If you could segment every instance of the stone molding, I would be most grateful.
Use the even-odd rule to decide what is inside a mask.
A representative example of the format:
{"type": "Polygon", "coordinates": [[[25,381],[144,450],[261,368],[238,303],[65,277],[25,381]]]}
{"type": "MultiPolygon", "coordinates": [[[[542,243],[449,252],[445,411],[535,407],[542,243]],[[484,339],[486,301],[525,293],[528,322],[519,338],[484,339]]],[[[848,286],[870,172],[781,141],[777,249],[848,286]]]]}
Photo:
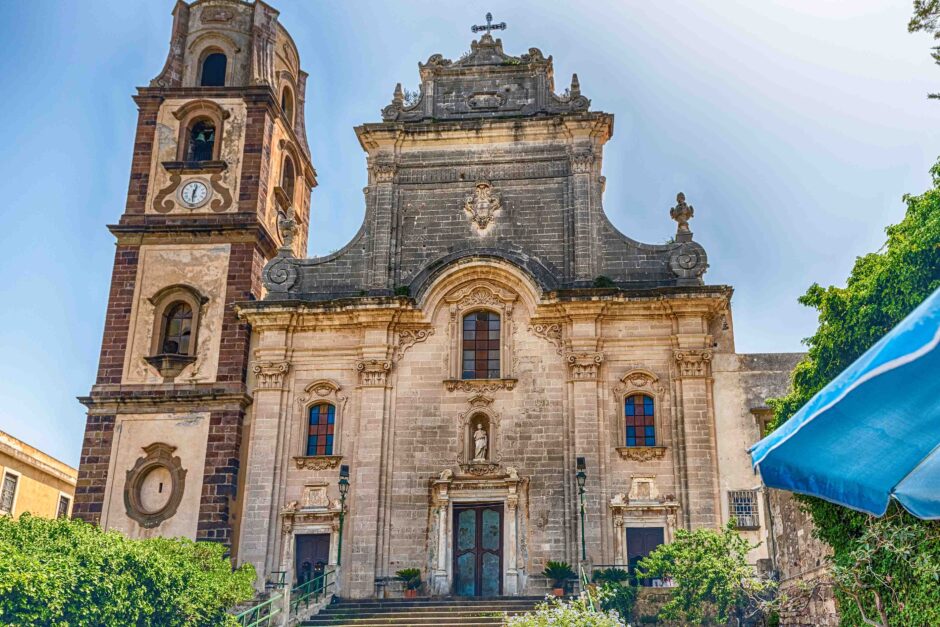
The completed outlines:
{"type": "Polygon", "coordinates": [[[148,529],[156,527],[166,520],[174,516],[181,502],[185,486],[186,469],[182,468],[180,457],[172,455],[177,447],[161,442],[156,442],[142,448],[146,455],[137,459],[133,468],[126,471],[124,498],[125,507],[128,517],[135,521],[142,527],[148,529]],[[161,508],[151,511],[145,509],[141,501],[141,489],[144,480],[151,472],[161,467],[166,469],[171,476],[170,496],[161,508]]]}
{"type": "Polygon", "coordinates": [[[462,320],[464,315],[475,310],[490,310],[500,314],[500,380],[516,382],[512,375],[513,361],[513,344],[514,328],[512,317],[516,301],[520,298],[517,294],[493,285],[482,280],[476,280],[455,289],[445,297],[444,301],[449,308],[449,324],[450,372],[449,380],[460,380],[462,372],[461,366],[462,344],[462,320]]]}
{"type": "Polygon", "coordinates": [[[604,354],[600,352],[584,352],[580,353],[567,353],[565,360],[568,366],[570,379],[576,381],[592,381],[597,379],[600,366],[604,359],[604,354]]]}
{"type": "Polygon", "coordinates": [[[528,329],[535,335],[549,342],[554,346],[558,355],[563,354],[563,328],[561,323],[557,322],[535,322],[530,325],[528,329]]]}
{"type": "Polygon", "coordinates": [[[323,456],[296,456],[292,458],[298,470],[314,470],[316,471],[336,468],[343,457],[340,455],[327,455],[323,456]]]}
{"type": "Polygon", "coordinates": [[[663,459],[666,451],[666,446],[633,446],[631,447],[617,447],[617,451],[622,459],[627,460],[641,462],[646,462],[654,460],[663,459]]]}
{"type": "Polygon", "coordinates": [[[680,376],[684,378],[700,378],[709,376],[709,365],[713,356],[712,349],[674,349],[673,355],[678,365],[680,376]]]}
{"type": "Polygon", "coordinates": [[[275,362],[262,362],[253,366],[252,370],[256,377],[256,381],[255,390],[278,390],[283,388],[285,377],[290,368],[290,362],[275,362]]]}
{"type": "Polygon", "coordinates": [[[385,360],[361,360],[357,362],[356,367],[359,374],[359,385],[362,387],[384,387],[387,383],[389,373],[392,367],[392,362],[385,360]]]}
{"type": "Polygon", "coordinates": [[[587,174],[592,171],[595,159],[594,155],[589,152],[586,152],[572,155],[570,159],[571,165],[571,170],[573,174],[587,174]]]}
{"type": "Polygon", "coordinates": [[[407,327],[399,328],[396,333],[398,341],[393,360],[395,362],[399,361],[410,348],[416,344],[426,341],[430,336],[434,335],[435,331],[433,327],[430,328],[407,327]]]}
{"type": "Polygon", "coordinates": [[[500,439],[500,429],[501,415],[491,407],[494,399],[483,394],[477,394],[468,399],[466,410],[458,415],[456,420],[457,430],[458,453],[456,461],[463,470],[466,465],[466,472],[476,475],[481,474],[489,474],[496,469],[488,467],[493,466],[498,467],[502,459],[502,449],[500,439]],[[485,415],[488,428],[488,447],[486,460],[473,460],[472,455],[470,437],[471,422],[474,416],[485,415]]]}
{"type": "Polygon", "coordinates": [[[443,382],[448,392],[460,391],[461,392],[473,392],[478,393],[499,391],[500,390],[513,390],[518,380],[513,378],[506,379],[447,379],[443,382]]]}

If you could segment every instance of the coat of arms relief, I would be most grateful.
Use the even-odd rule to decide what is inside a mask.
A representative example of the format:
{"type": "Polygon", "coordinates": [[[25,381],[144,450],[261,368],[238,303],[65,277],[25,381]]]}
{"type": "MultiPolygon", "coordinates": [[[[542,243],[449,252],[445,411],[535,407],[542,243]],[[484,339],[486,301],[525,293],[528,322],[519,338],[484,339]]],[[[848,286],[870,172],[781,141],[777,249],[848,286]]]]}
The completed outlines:
{"type": "Polygon", "coordinates": [[[493,189],[491,184],[484,180],[476,183],[472,194],[466,197],[464,208],[468,213],[472,222],[482,231],[486,230],[494,218],[496,213],[502,209],[500,196],[493,189]]]}

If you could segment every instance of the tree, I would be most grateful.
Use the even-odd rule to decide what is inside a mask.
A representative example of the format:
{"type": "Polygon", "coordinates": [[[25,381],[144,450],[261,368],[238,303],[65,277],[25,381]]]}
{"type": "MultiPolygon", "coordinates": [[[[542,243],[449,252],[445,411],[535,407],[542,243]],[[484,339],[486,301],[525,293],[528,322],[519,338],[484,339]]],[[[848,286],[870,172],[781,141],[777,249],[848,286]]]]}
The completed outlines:
{"type": "Polygon", "coordinates": [[[234,624],[234,619],[225,610],[253,596],[254,568],[245,565],[233,571],[222,545],[167,538],[131,540],[116,531],[107,532],[81,521],[64,519],[49,520],[23,515],[17,520],[0,515],[0,625],[40,625],[76,627],[111,625],[194,627],[234,624]]]}
{"type": "MultiPolygon", "coordinates": [[[[819,329],[806,341],[808,353],[793,371],[791,392],[783,398],[771,400],[777,425],[787,420],[816,393],[912,311],[940,285],[940,161],[932,167],[933,188],[919,196],[905,196],[906,214],[901,222],[886,229],[887,243],[877,252],[858,258],[844,287],[812,285],[799,301],[819,311],[819,329]]],[[[940,624],[940,582],[937,577],[940,560],[940,523],[920,521],[893,505],[885,519],[875,522],[872,517],[818,499],[799,497],[811,515],[819,537],[832,547],[836,592],[843,626],[888,624],[894,626],[940,624]],[[915,539],[920,544],[912,556],[919,560],[917,569],[904,556],[915,539]]],[[[919,4],[936,19],[940,0],[919,4]]]]}
{"type": "Polygon", "coordinates": [[[701,624],[707,619],[714,619],[723,625],[734,616],[739,619],[752,617],[769,608],[776,586],[774,582],[757,576],[753,568],[747,561],[747,553],[758,545],[750,545],[735,529],[733,520],[723,530],[701,529],[693,531],[678,529],[673,542],[658,547],[637,565],[638,576],[642,578],[670,578],[674,584],[670,599],[660,610],[660,616],[665,619],[701,624]]]}
{"type": "MultiPolygon", "coordinates": [[[[932,34],[935,40],[940,39],[940,0],[914,0],[914,14],[908,25],[908,31],[912,33],[922,31],[932,34]]],[[[940,46],[935,46],[931,55],[937,65],[940,65],[940,46]]],[[[940,99],[940,94],[935,93],[927,95],[929,98],[940,99]]]]}
{"type": "Polygon", "coordinates": [[[534,611],[516,616],[508,617],[504,624],[508,627],[550,627],[554,626],[575,627],[622,627],[626,626],[626,620],[619,617],[616,612],[606,612],[592,609],[583,597],[567,601],[553,599],[538,605],[534,611]]]}

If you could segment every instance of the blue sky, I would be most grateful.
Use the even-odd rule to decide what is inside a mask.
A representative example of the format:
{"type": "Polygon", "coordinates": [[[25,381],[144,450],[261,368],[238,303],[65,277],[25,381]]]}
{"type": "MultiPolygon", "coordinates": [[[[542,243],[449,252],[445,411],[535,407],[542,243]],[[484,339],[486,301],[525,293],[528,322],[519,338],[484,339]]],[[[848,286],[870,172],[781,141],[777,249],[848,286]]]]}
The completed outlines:
{"type": "MultiPolygon", "coordinates": [[[[842,283],[856,256],[881,247],[884,227],[903,216],[902,194],[924,191],[929,183],[928,169],[940,153],[940,104],[924,95],[939,88],[940,72],[929,58],[930,37],[906,33],[912,3],[826,0],[669,2],[599,1],[566,4],[531,0],[476,2],[272,0],[298,46],[309,79],[306,117],[319,183],[313,194],[311,255],[338,249],[357,231],[364,211],[365,160],[351,127],[378,119],[397,81],[414,90],[418,83],[417,63],[438,52],[454,59],[469,48],[471,24],[480,23],[487,10],[510,27],[500,34],[508,53],[521,54],[532,46],[554,56],[558,91],[575,71],[593,108],[616,114],[615,133],[605,153],[605,208],[615,225],[636,240],[658,243],[673,235],[675,226],[667,214],[679,190],[697,210],[691,227],[710,255],[709,283],[733,284],[735,330],[739,352],[794,351],[815,327],[815,316],[795,302],[811,282],[842,283]]],[[[0,1],[0,91],[4,96],[0,159],[0,244],[0,294],[8,322],[0,327],[0,428],[71,464],[78,463],[85,416],[75,397],[87,394],[94,380],[112,265],[113,239],[104,226],[119,220],[126,192],[137,109],[129,96],[161,71],[171,27],[171,0],[0,1]]]]}

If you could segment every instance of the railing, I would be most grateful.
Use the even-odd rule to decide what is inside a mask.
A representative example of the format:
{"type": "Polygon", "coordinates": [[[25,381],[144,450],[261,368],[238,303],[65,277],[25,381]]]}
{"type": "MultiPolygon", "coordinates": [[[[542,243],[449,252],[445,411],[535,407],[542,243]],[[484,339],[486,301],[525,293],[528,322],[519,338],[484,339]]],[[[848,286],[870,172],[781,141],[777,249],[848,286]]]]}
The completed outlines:
{"type": "Polygon", "coordinates": [[[671,587],[671,583],[658,578],[639,578],[637,575],[636,562],[629,564],[597,564],[592,566],[592,578],[594,572],[610,568],[614,568],[626,571],[629,575],[628,582],[632,585],[642,587],[671,587]]]}
{"type": "Polygon", "coordinates": [[[599,605],[595,603],[595,601],[588,578],[582,565],[579,565],[579,579],[581,588],[588,600],[589,607],[592,611],[596,611],[599,609],[599,605]]]}
{"type": "Polygon", "coordinates": [[[282,594],[275,594],[271,598],[236,615],[235,619],[241,627],[268,627],[275,624],[275,617],[279,615],[281,611],[281,606],[282,594]]]}
{"type": "Polygon", "coordinates": [[[309,607],[311,603],[318,603],[321,597],[327,595],[336,583],[336,571],[335,567],[327,567],[323,573],[295,587],[291,591],[290,604],[290,610],[292,615],[296,613],[302,604],[305,609],[309,607]]]}

